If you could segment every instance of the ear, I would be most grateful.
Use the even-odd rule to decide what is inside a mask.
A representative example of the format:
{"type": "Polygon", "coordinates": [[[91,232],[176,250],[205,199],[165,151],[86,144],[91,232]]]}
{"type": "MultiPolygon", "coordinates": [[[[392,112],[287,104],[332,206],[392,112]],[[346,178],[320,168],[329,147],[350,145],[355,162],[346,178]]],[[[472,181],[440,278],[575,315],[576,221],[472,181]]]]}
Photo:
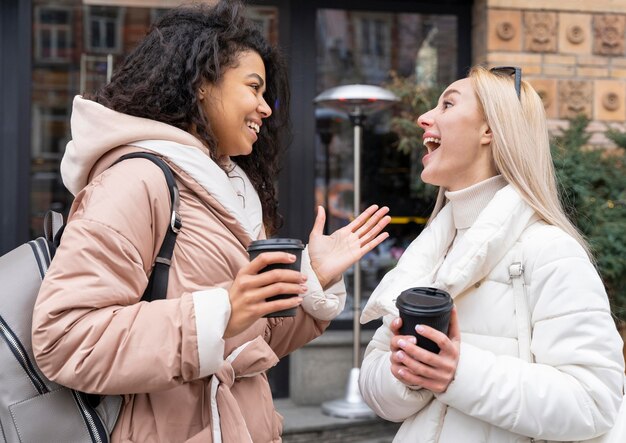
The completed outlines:
{"type": "Polygon", "coordinates": [[[487,145],[491,144],[493,136],[491,128],[485,124],[483,130],[481,138],[481,144],[483,145],[487,145]]]}
{"type": "Polygon", "coordinates": [[[204,99],[207,93],[207,89],[205,86],[201,86],[198,90],[198,100],[201,101],[204,99]]]}
{"type": "Polygon", "coordinates": [[[197,91],[198,97],[197,97],[199,101],[210,98],[210,96],[212,92],[212,88],[211,83],[206,80],[202,80],[199,86],[197,91]]]}

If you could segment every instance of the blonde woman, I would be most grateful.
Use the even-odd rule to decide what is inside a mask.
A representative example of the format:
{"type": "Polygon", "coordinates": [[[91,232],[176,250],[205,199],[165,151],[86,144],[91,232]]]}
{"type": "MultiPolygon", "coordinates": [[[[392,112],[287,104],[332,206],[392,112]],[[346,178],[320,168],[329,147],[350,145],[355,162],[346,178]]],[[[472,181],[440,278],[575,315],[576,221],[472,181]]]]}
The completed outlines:
{"type": "Polygon", "coordinates": [[[436,107],[417,119],[424,132],[423,181],[440,187],[438,202],[426,229],[409,247],[395,268],[387,274],[370,298],[360,320],[364,323],[383,316],[383,322],[366,350],[359,383],[365,401],[384,419],[403,423],[393,442],[500,443],[545,440],[566,441],[588,439],[604,433],[613,425],[623,394],[624,364],[621,340],[613,323],[605,290],[595,269],[585,241],[565,215],[558,198],[543,107],[539,96],[521,77],[520,68],[496,68],[490,71],[476,66],[467,77],[451,84],[442,94],[436,107]],[[393,300],[405,289],[417,286],[433,286],[450,292],[455,305],[447,335],[426,326],[417,325],[418,333],[434,341],[442,349],[438,355],[416,346],[414,337],[399,335],[401,323],[393,300]],[[515,297],[509,265],[521,261],[529,317],[528,338],[524,338],[518,325],[515,297]],[[525,340],[530,353],[521,355],[525,340]]]}

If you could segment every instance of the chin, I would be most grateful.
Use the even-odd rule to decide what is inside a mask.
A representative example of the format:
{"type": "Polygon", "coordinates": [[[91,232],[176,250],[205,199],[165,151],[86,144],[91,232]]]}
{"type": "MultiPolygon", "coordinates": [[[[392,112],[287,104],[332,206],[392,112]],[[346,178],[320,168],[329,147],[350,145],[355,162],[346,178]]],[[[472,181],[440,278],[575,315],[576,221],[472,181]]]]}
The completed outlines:
{"type": "Polygon", "coordinates": [[[436,184],[436,180],[433,180],[428,173],[424,173],[427,171],[422,171],[420,177],[422,181],[423,182],[430,185],[436,186],[440,186],[437,182],[436,184]]]}
{"type": "Polygon", "coordinates": [[[231,157],[245,156],[250,155],[253,151],[253,149],[252,148],[248,148],[246,149],[242,149],[237,151],[237,153],[231,154],[231,157]]]}

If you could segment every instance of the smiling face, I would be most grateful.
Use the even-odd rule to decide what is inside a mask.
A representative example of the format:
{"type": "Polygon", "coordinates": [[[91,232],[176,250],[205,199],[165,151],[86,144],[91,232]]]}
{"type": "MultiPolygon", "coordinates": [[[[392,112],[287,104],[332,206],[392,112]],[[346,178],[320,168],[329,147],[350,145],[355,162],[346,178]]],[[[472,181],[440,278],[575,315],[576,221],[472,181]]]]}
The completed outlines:
{"type": "Polygon", "coordinates": [[[419,117],[417,122],[424,130],[423,140],[427,151],[422,160],[424,167],[421,177],[425,183],[441,186],[450,191],[460,190],[496,175],[497,171],[494,163],[490,145],[492,137],[491,132],[480,109],[479,103],[469,78],[465,78],[452,83],[442,94],[436,107],[419,117]]]}
{"type": "Polygon", "coordinates": [[[270,116],[272,111],[264,98],[266,76],[264,63],[259,54],[253,51],[244,51],[239,55],[236,65],[226,70],[218,83],[206,83],[200,88],[199,99],[205,115],[210,123],[214,134],[217,140],[217,157],[247,155],[252,152],[253,144],[257,141],[264,119],[270,116]]]}

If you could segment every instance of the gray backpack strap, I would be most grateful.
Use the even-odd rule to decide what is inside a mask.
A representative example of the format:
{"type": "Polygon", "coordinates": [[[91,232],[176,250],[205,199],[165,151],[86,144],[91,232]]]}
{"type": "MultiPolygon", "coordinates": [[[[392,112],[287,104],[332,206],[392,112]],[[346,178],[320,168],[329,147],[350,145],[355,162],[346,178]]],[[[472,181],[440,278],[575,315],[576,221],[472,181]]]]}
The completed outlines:
{"type": "Polygon", "coordinates": [[[58,212],[50,210],[45,214],[44,221],[44,236],[48,241],[52,242],[59,231],[63,226],[64,223],[62,214],[58,212]]]}
{"type": "Polygon", "coordinates": [[[509,274],[512,282],[515,304],[516,323],[518,332],[518,345],[520,358],[529,362],[533,362],[533,356],[530,348],[531,344],[531,337],[532,329],[530,315],[530,311],[524,278],[524,269],[521,254],[521,245],[517,242],[513,249],[513,262],[509,267],[509,274]]]}

